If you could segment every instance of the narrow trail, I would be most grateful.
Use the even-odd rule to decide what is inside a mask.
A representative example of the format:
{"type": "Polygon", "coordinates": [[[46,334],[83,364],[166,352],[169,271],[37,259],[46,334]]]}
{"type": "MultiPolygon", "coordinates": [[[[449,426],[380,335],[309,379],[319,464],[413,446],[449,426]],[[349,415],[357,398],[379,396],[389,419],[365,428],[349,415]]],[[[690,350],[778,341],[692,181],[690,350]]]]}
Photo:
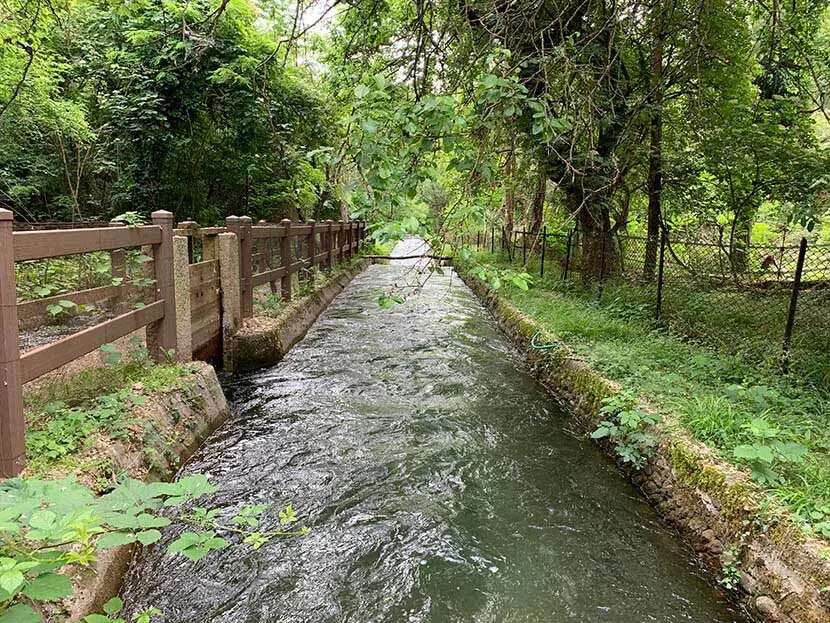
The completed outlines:
{"type": "MultiPolygon", "coordinates": [[[[523,368],[520,358],[472,294],[451,271],[430,277],[420,294],[388,310],[377,307],[378,293],[405,279],[417,259],[369,267],[339,296],[302,341],[278,365],[239,379],[228,389],[237,411],[235,418],[217,432],[183,471],[207,473],[221,490],[205,503],[223,508],[223,518],[250,504],[272,504],[262,528],[276,525],[278,509],[291,502],[311,532],[305,537],[274,541],[255,551],[238,544],[195,563],[150,549],[132,570],[124,595],[132,611],[151,604],[161,609],[167,622],[277,623],[520,622],[705,623],[740,621],[696,571],[691,556],[593,445],[564,433],[565,418],[523,368]]],[[[419,253],[417,241],[409,240],[394,250],[399,256],[419,253]]]]}

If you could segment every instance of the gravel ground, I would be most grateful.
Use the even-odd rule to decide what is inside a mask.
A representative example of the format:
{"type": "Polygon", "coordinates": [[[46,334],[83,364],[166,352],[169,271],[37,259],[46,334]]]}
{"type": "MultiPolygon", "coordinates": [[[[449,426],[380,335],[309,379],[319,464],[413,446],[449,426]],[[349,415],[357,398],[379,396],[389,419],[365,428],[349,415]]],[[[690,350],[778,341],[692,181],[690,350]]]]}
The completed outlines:
{"type": "Polygon", "coordinates": [[[24,352],[48,344],[55,342],[64,337],[95,325],[113,317],[112,311],[97,311],[96,313],[80,314],[73,316],[58,324],[46,324],[42,326],[20,331],[20,351],[24,352]]]}

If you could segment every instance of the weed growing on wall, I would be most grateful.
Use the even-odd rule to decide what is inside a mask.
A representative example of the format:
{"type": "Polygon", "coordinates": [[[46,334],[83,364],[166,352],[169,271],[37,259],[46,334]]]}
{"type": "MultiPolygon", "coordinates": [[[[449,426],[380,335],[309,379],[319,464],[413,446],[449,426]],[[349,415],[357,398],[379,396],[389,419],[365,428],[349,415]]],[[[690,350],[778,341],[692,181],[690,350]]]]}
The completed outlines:
{"type": "Polygon", "coordinates": [[[646,412],[637,408],[637,395],[630,391],[623,391],[602,401],[600,413],[604,418],[596,429],[590,436],[594,439],[607,439],[611,442],[618,457],[625,463],[638,470],[644,468],[653,456],[658,442],[650,429],[659,422],[659,415],[646,412]]]}

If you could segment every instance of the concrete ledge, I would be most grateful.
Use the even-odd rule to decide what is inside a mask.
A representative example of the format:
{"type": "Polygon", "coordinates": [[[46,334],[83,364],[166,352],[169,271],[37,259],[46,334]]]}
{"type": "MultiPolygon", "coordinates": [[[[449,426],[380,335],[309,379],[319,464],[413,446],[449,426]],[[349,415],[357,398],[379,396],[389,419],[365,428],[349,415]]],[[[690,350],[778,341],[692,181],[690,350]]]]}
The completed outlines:
{"type": "MultiPolygon", "coordinates": [[[[669,414],[656,430],[660,443],[657,456],[645,470],[629,473],[630,478],[648,500],[693,548],[714,582],[728,574],[737,576],[740,585],[730,593],[735,602],[744,607],[754,620],[787,623],[827,623],[830,619],[830,544],[807,537],[782,505],[759,489],[746,473],[719,459],[711,449],[695,440],[669,414]]],[[[482,300],[510,338],[523,349],[536,377],[573,416],[573,428],[585,434],[592,432],[600,421],[599,408],[603,399],[619,391],[620,387],[574,357],[567,346],[542,352],[531,347],[531,338],[539,330],[544,343],[562,342],[480,280],[459,268],[459,275],[482,300]]],[[[613,456],[613,448],[604,445],[605,450],[613,456]]]]}
{"type": "Polygon", "coordinates": [[[310,327],[333,300],[357,274],[363,271],[369,262],[361,259],[337,274],[318,288],[305,296],[293,301],[275,318],[259,316],[245,320],[242,327],[233,338],[234,342],[232,349],[234,356],[233,371],[245,370],[276,363],[299,341],[303,338],[310,327]]]}
{"type": "MultiPolygon", "coordinates": [[[[134,448],[121,441],[107,443],[106,449],[98,448],[112,458],[114,464],[128,472],[132,477],[147,481],[171,479],[179,468],[211,433],[229,417],[228,405],[213,366],[198,362],[190,364],[195,369],[186,389],[176,389],[151,396],[136,415],[142,422],[150,422],[159,433],[158,442],[147,448],[134,448]]],[[[75,594],[64,606],[70,621],[78,621],[88,614],[99,612],[106,601],[118,593],[132,557],[133,546],[123,546],[101,552],[92,567],[75,569],[69,573],[75,587],[75,594]]]]}

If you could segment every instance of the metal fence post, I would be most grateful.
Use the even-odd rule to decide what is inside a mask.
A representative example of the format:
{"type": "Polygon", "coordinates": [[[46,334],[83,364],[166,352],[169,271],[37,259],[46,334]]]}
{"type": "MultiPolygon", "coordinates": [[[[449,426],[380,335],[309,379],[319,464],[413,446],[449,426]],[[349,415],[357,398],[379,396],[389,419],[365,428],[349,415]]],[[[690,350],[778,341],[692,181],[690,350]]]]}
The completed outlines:
{"type": "Polygon", "coordinates": [[[13,213],[8,210],[0,209],[0,477],[13,477],[20,473],[24,465],[25,457],[25,424],[22,393],[22,378],[19,348],[18,319],[14,255],[14,245],[12,225],[13,213]]]}
{"type": "Polygon", "coordinates": [[[157,361],[164,362],[169,358],[169,353],[176,350],[176,311],[174,273],[173,233],[174,215],[170,212],[161,210],[151,213],[152,223],[160,227],[161,231],[161,243],[153,246],[153,255],[157,297],[164,301],[164,316],[158,321],[147,327],[147,342],[148,350],[157,361]]]}
{"type": "Polygon", "coordinates": [[[562,280],[567,281],[572,250],[572,242],[575,230],[575,227],[569,231],[567,239],[566,250],[565,263],[564,263],[562,280]]]}
{"type": "Polygon", "coordinates": [[[799,252],[788,314],[783,343],[781,363],[781,373],[788,374],[790,367],[790,350],[792,334],[794,326],[797,306],[807,246],[807,241],[805,237],[802,237],[799,248],[799,252]]]}
{"type": "Polygon", "coordinates": [[[607,253],[606,244],[606,237],[605,232],[602,232],[600,254],[601,252],[600,261],[600,267],[598,291],[598,301],[601,301],[603,292],[603,287],[605,275],[606,253],[607,253]]]}
{"type": "Polygon", "coordinates": [[[540,263],[540,277],[544,277],[545,260],[546,242],[547,235],[546,230],[546,226],[544,226],[542,230],[541,252],[540,263]]]}
{"type": "Polygon", "coordinates": [[[663,290],[664,280],[664,270],[665,250],[667,242],[667,236],[664,228],[661,232],[661,236],[658,261],[658,273],[656,299],[655,312],[655,321],[660,321],[662,309],[663,290]]]}

